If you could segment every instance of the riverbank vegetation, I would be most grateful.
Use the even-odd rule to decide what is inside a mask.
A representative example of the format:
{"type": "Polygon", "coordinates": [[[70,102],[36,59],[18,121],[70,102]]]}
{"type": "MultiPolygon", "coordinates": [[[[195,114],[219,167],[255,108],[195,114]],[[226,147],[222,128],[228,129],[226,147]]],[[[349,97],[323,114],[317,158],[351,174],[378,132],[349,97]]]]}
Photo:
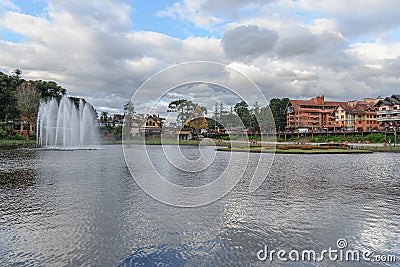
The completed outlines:
{"type": "MultiPolygon", "coordinates": [[[[34,125],[36,121],[40,100],[46,100],[54,97],[55,98],[59,99],[66,94],[66,90],[53,81],[30,80],[21,79],[22,71],[18,69],[14,69],[11,75],[0,72],[0,138],[9,140],[22,139],[15,130],[27,129],[28,136],[32,134],[30,125],[34,125]],[[12,130],[9,130],[10,126],[12,130]]],[[[30,136],[31,140],[35,136],[30,136]]]]}

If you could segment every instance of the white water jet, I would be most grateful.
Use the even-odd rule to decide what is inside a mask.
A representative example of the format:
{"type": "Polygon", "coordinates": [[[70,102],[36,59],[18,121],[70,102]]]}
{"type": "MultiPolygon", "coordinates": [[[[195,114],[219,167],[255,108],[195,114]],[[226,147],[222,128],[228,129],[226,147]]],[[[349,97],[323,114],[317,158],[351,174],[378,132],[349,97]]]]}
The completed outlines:
{"type": "Polygon", "coordinates": [[[54,98],[48,101],[41,101],[38,112],[37,127],[37,144],[39,147],[56,149],[90,149],[98,145],[98,135],[95,112],[92,106],[80,99],[78,108],[73,101],[66,96],[63,96],[59,102],[54,98]]]}

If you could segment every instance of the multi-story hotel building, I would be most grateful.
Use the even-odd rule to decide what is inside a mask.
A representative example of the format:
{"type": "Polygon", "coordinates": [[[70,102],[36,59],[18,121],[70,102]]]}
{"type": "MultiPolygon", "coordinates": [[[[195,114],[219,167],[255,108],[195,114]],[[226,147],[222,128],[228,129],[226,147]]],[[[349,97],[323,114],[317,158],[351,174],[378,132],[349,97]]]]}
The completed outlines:
{"type": "Polygon", "coordinates": [[[341,102],[325,101],[324,96],[319,96],[308,100],[289,100],[286,110],[287,118],[287,124],[286,129],[291,130],[306,129],[310,131],[331,131],[335,130],[336,126],[335,115],[335,110],[338,105],[343,104],[347,104],[347,102],[341,102]]]}
{"type": "Polygon", "coordinates": [[[381,125],[381,127],[387,130],[394,130],[398,131],[399,126],[400,122],[400,95],[393,95],[390,97],[386,97],[385,99],[381,100],[376,104],[377,112],[377,120],[381,125]]]}
{"type": "Polygon", "coordinates": [[[379,128],[379,123],[377,120],[377,114],[375,104],[382,98],[365,98],[364,101],[350,101],[346,103],[342,103],[337,106],[335,110],[335,117],[336,125],[337,129],[341,131],[352,132],[356,131],[359,132],[366,132],[377,131],[379,128]]]}

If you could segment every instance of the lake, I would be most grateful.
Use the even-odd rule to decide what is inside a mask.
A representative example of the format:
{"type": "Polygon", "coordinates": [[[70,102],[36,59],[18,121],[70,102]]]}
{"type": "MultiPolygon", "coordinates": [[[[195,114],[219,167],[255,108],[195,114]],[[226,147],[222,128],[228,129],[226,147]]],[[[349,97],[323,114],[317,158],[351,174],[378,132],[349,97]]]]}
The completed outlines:
{"type": "MultiPolygon", "coordinates": [[[[268,177],[255,192],[249,193],[250,177],[244,176],[230,193],[213,203],[195,208],[180,208],[161,203],[146,194],[137,184],[130,174],[125,162],[122,146],[110,145],[98,150],[57,151],[28,149],[10,150],[0,150],[0,266],[267,266],[378,266],[384,263],[332,261],[310,262],[282,262],[275,258],[272,262],[258,260],[257,253],[267,247],[272,250],[314,250],[319,252],[330,247],[337,249],[337,240],[345,239],[348,249],[363,251],[373,251],[374,255],[395,255],[400,262],[400,169],[398,153],[383,153],[348,155],[293,155],[277,154],[268,177]]],[[[157,168],[169,175],[174,183],[185,185],[200,185],[209,181],[218,168],[225,168],[228,152],[217,152],[215,158],[217,163],[200,174],[189,173],[171,168],[162,160],[158,161],[157,168]]],[[[195,157],[199,150],[195,147],[188,146],[182,148],[183,154],[195,157]]],[[[164,152],[159,146],[150,146],[148,152],[156,157],[164,152]]],[[[257,157],[251,153],[250,161],[257,157]]],[[[393,262],[385,266],[396,266],[393,262]]]]}

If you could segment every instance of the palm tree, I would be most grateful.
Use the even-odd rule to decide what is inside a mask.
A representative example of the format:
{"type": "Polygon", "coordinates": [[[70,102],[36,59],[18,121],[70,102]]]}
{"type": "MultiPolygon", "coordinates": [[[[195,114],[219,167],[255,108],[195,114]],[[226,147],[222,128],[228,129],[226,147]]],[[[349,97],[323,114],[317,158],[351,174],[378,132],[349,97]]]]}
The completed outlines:
{"type": "Polygon", "coordinates": [[[100,118],[100,122],[105,123],[108,121],[108,112],[104,111],[102,112],[101,113],[100,118]]]}

